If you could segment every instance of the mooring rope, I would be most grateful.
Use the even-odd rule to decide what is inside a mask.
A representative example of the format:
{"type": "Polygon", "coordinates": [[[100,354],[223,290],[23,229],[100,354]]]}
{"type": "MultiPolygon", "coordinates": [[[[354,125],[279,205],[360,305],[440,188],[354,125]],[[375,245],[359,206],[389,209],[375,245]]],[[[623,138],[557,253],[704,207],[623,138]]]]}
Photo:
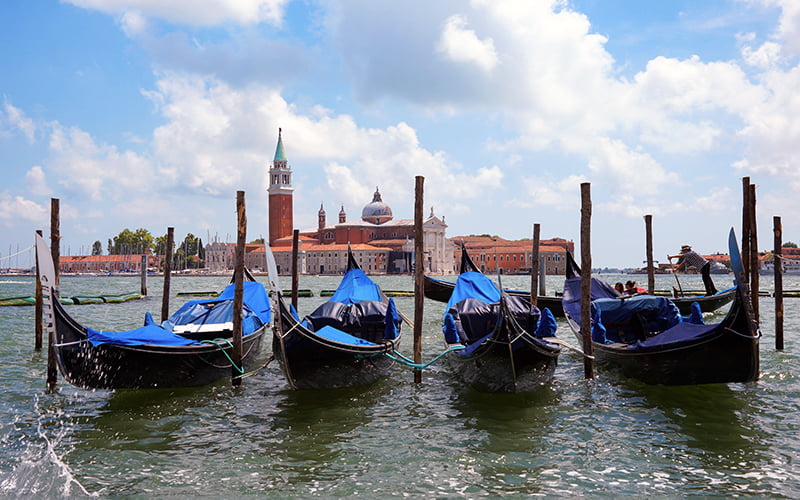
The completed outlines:
{"type": "Polygon", "coordinates": [[[461,345],[456,345],[449,348],[436,356],[430,361],[426,363],[415,363],[415,362],[398,351],[394,350],[390,353],[383,353],[383,355],[394,361],[414,369],[414,371],[421,371],[428,368],[447,354],[459,350],[465,349],[465,346],[461,345]]]}
{"type": "Polygon", "coordinates": [[[244,366],[240,367],[234,362],[230,356],[225,350],[224,346],[220,345],[218,341],[226,342],[232,351],[233,345],[231,341],[227,339],[223,338],[217,338],[212,340],[202,340],[201,343],[212,344],[218,347],[220,350],[228,360],[233,368],[237,370],[240,374],[244,375],[244,366]]]}

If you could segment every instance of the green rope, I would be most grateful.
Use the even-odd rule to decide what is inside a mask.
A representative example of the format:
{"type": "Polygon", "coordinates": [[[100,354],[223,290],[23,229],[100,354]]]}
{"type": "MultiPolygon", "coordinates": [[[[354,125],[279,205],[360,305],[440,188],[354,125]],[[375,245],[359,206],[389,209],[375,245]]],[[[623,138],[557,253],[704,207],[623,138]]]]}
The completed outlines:
{"type": "Polygon", "coordinates": [[[449,348],[435,357],[430,361],[426,363],[416,363],[412,360],[396,350],[392,350],[392,354],[388,353],[382,353],[387,357],[399,363],[414,369],[414,371],[421,371],[432,365],[447,354],[456,351],[466,348],[462,345],[456,345],[449,348]]]}
{"type": "Polygon", "coordinates": [[[221,341],[227,343],[230,348],[233,349],[233,345],[230,340],[223,338],[219,338],[212,340],[202,340],[201,343],[213,344],[218,347],[228,360],[233,368],[237,370],[240,374],[244,374],[244,366],[240,367],[236,365],[230,356],[218,342],[221,341]]]}

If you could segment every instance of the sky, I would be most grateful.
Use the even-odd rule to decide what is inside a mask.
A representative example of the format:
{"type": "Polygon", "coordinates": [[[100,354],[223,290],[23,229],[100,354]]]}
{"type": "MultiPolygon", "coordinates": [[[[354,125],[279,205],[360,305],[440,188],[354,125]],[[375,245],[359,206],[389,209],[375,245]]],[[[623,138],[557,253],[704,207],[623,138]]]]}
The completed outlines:
{"type": "Polygon", "coordinates": [[[302,230],[316,227],[320,204],[334,221],[341,207],[356,220],[377,187],[397,218],[413,219],[415,176],[424,176],[424,206],[446,220],[448,237],[487,233],[509,239],[531,238],[534,224],[540,224],[542,238],[561,237],[580,243],[581,183],[591,183],[593,267],[639,267],[646,258],[644,214],[653,215],[654,259],[663,262],[687,243],[701,253],[727,253],[728,230],[741,227],[742,177],[757,185],[759,249],[772,249],[774,216],[782,217],[783,241],[800,241],[800,2],[793,0],[680,0],[660,2],[609,0],[443,0],[431,1],[327,0],[5,0],[0,3],[0,267],[26,266],[36,228],[49,234],[51,198],[60,199],[61,255],[86,254],[97,239],[104,244],[124,229],[145,228],[158,237],[174,226],[178,242],[189,232],[204,240],[236,241],[236,190],[245,190],[249,241],[267,234],[267,171],[274,156],[279,126],[293,176],[295,225],[302,230]]]}

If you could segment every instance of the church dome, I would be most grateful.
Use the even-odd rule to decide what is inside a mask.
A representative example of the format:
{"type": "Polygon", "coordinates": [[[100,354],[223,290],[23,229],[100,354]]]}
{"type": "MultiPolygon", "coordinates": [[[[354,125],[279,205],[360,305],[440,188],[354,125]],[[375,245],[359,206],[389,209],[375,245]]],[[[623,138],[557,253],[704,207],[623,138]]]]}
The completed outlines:
{"type": "Polygon", "coordinates": [[[365,206],[362,211],[362,220],[378,224],[391,220],[393,217],[392,212],[390,207],[382,201],[381,195],[377,187],[376,188],[372,202],[365,206]]]}

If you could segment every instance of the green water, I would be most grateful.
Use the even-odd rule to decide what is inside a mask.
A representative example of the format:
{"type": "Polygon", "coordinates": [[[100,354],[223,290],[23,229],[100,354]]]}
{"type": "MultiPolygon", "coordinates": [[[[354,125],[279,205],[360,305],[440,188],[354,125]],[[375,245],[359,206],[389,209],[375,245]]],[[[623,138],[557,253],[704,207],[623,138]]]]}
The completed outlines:
{"type": "MultiPolygon", "coordinates": [[[[0,404],[0,494],[7,496],[134,496],[320,498],[343,497],[478,498],[547,496],[800,497],[800,392],[797,332],[800,328],[800,299],[786,299],[786,350],[774,351],[773,299],[763,298],[762,307],[761,379],[756,383],[686,387],[649,387],[598,368],[596,380],[585,382],[581,357],[566,351],[561,356],[553,385],[528,395],[481,394],[458,386],[442,363],[424,372],[422,384],[414,385],[412,373],[398,366],[391,378],[367,388],[330,391],[289,391],[276,363],[246,379],[240,389],[232,389],[226,381],[210,387],[183,390],[87,391],[62,383],[54,394],[45,393],[46,355],[33,352],[33,307],[0,307],[0,349],[4,378],[0,404]]],[[[68,312],[84,323],[98,329],[120,330],[140,326],[146,310],[158,317],[161,309],[161,279],[150,279],[150,298],[119,304],[71,306],[68,312]]],[[[112,294],[139,290],[139,277],[67,277],[62,282],[63,295],[112,294]]],[[[424,358],[428,360],[441,350],[439,323],[444,305],[425,301],[424,358]]],[[[226,278],[172,277],[171,311],[190,298],[176,298],[175,293],[223,288],[226,278]]],[[[25,278],[0,278],[0,297],[32,293],[33,281],[25,278]]],[[[337,277],[301,277],[300,288],[335,289],[337,277]]],[[[384,289],[413,289],[410,277],[378,277],[384,289]]],[[[397,297],[398,309],[413,318],[413,298],[397,297]]],[[[325,299],[317,297],[299,299],[301,315],[325,299]]],[[[528,288],[529,278],[506,276],[503,285],[528,288]]],[[[412,354],[411,330],[406,329],[402,352],[412,354]]],[[[683,278],[684,288],[700,288],[699,278],[683,278]]],[[[548,277],[548,292],[560,289],[560,278],[548,277]]],[[[800,280],[787,276],[785,288],[800,289],[800,280]]],[[[672,277],[660,275],[658,288],[670,288],[672,277]]],[[[559,337],[575,342],[565,325],[560,326],[559,337]]],[[[731,278],[717,275],[718,287],[727,286],[731,278]]],[[[612,282],[627,277],[601,276],[612,282]]],[[[772,289],[767,278],[761,288],[772,289]]]]}

